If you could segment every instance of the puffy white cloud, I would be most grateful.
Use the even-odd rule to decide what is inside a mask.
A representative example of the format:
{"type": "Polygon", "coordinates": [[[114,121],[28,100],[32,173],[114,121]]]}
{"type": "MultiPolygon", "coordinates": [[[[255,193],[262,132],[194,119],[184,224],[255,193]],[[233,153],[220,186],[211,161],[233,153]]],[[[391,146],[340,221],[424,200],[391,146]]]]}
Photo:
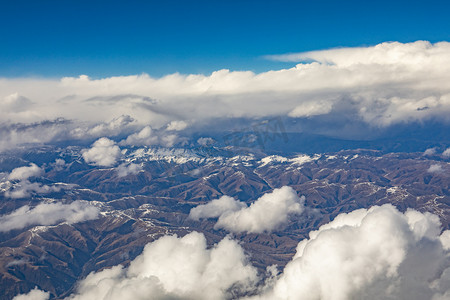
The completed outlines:
{"type": "MultiPolygon", "coordinates": [[[[168,134],[165,132],[158,132],[154,130],[149,126],[146,126],[138,132],[129,135],[126,139],[121,141],[119,145],[130,146],[144,146],[161,145],[171,147],[180,140],[177,134],[168,134]]],[[[170,130],[173,131],[174,129],[170,130]]]]}
{"type": "Polygon", "coordinates": [[[438,173],[443,172],[443,169],[441,165],[437,164],[433,164],[428,168],[427,172],[432,173],[438,173]]]}
{"type": "Polygon", "coordinates": [[[66,222],[70,224],[98,218],[99,209],[82,201],[75,201],[69,204],[55,203],[42,203],[32,208],[26,205],[7,215],[0,216],[0,232],[4,232],[12,230],[24,228],[31,225],[53,225],[62,222],[66,222]]]}
{"type": "Polygon", "coordinates": [[[101,299],[118,300],[161,299],[225,299],[230,297],[229,289],[240,289],[244,291],[253,286],[257,279],[256,269],[249,265],[242,249],[237,242],[227,238],[208,250],[205,237],[201,233],[193,232],[181,238],[174,236],[165,236],[145,247],[143,253],[130,263],[128,268],[118,266],[88,275],[78,286],[76,293],[68,298],[74,300],[97,300],[101,299]]]}
{"type": "Polygon", "coordinates": [[[189,217],[194,220],[198,220],[202,218],[214,218],[219,217],[223,214],[229,212],[235,212],[247,207],[245,203],[238,201],[231,197],[227,196],[222,196],[221,198],[213,200],[208,203],[203,205],[199,205],[191,209],[189,217]]]}
{"type": "MultiPolygon", "coordinates": [[[[184,127],[182,121],[169,122],[176,120],[189,120],[189,125],[209,128],[217,118],[264,118],[274,116],[312,117],[325,114],[348,122],[352,120],[362,121],[372,126],[383,127],[406,122],[433,120],[448,122],[450,118],[450,88],[447,84],[450,80],[450,42],[433,43],[418,41],[413,43],[390,42],[368,47],[336,49],[310,52],[278,57],[301,63],[291,68],[257,74],[247,71],[218,70],[209,75],[189,75],[173,74],[160,78],[153,78],[147,75],[113,77],[93,80],[88,77],[53,79],[0,79],[0,99],[16,94],[31,98],[33,105],[20,105],[20,114],[5,110],[0,110],[0,119],[29,124],[62,118],[92,125],[88,131],[92,134],[116,134],[116,128],[114,124],[102,124],[103,120],[110,120],[122,115],[133,119],[138,129],[145,126],[175,130],[184,127]]],[[[57,130],[53,127],[45,127],[48,133],[35,136],[26,131],[20,131],[20,138],[6,130],[2,134],[1,148],[7,148],[9,144],[48,140],[64,137],[67,129],[57,130]]],[[[155,141],[145,135],[147,128],[135,142],[151,144],[155,141]]],[[[57,127],[68,127],[66,123],[58,123],[57,127]]]]}
{"type": "Polygon", "coordinates": [[[29,178],[41,176],[45,171],[32,162],[30,166],[26,166],[13,169],[6,177],[6,179],[14,181],[13,183],[10,182],[6,182],[4,196],[10,198],[22,198],[29,197],[32,193],[43,194],[60,191],[61,187],[57,186],[52,186],[44,185],[38,182],[30,182],[29,178]]]}
{"type": "Polygon", "coordinates": [[[13,169],[9,175],[8,178],[10,180],[23,180],[27,179],[31,177],[36,177],[41,175],[44,171],[34,163],[31,163],[30,166],[26,166],[13,169]]]}
{"type": "Polygon", "coordinates": [[[448,148],[443,152],[443,156],[446,157],[450,157],[450,148],[448,148]]]}
{"type": "Polygon", "coordinates": [[[27,180],[23,180],[19,182],[12,185],[9,189],[5,191],[4,196],[10,198],[23,198],[30,197],[33,193],[40,194],[46,194],[52,192],[57,192],[61,190],[61,187],[55,186],[44,185],[40,183],[36,182],[31,182],[27,180]]]}
{"type": "Polygon", "coordinates": [[[131,117],[127,115],[122,115],[113,119],[109,123],[101,122],[103,123],[94,124],[90,126],[88,125],[84,127],[79,127],[75,128],[70,131],[70,135],[74,137],[74,138],[83,139],[90,137],[112,136],[116,136],[127,130],[129,125],[136,121],[131,117]]]}
{"type": "Polygon", "coordinates": [[[320,299],[324,300],[365,299],[438,299],[447,295],[450,288],[450,267],[449,252],[441,244],[439,218],[429,213],[423,214],[410,209],[404,215],[390,205],[384,205],[340,215],[331,222],[310,233],[310,238],[298,243],[296,254],[291,262],[287,264],[283,272],[269,291],[254,298],[265,299],[320,299]]]}
{"type": "Polygon", "coordinates": [[[188,123],[184,121],[180,120],[176,120],[171,122],[167,125],[167,130],[172,131],[180,131],[186,129],[188,127],[188,123]]]}
{"type": "Polygon", "coordinates": [[[149,126],[145,126],[143,129],[136,133],[132,134],[125,139],[125,140],[120,142],[121,145],[144,146],[143,145],[147,146],[154,145],[158,142],[158,136],[154,134],[152,128],[149,126]]]}
{"type": "Polygon", "coordinates": [[[213,138],[207,137],[202,137],[197,140],[197,142],[198,144],[204,147],[207,147],[212,145],[216,142],[215,141],[213,138]]]}
{"type": "Polygon", "coordinates": [[[128,165],[124,163],[119,165],[116,170],[117,174],[119,177],[123,177],[127,176],[131,174],[135,174],[139,173],[142,169],[142,166],[137,164],[132,163],[128,164],[128,165]]]}
{"type": "Polygon", "coordinates": [[[46,300],[50,298],[50,293],[42,291],[36,288],[27,293],[28,294],[21,294],[14,297],[13,300],[46,300]]]}
{"type": "Polygon", "coordinates": [[[224,196],[207,204],[198,206],[191,210],[189,217],[193,219],[219,217],[214,229],[218,229],[222,228],[232,232],[249,232],[260,233],[266,231],[271,231],[280,228],[288,222],[290,214],[300,214],[304,209],[304,197],[299,198],[297,194],[291,187],[286,186],[263,195],[248,207],[245,203],[239,202],[228,196],[224,196]]]}
{"type": "Polygon", "coordinates": [[[427,156],[431,156],[436,154],[436,149],[434,146],[433,148],[429,148],[425,150],[423,155],[427,156]]]}
{"type": "Polygon", "coordinates": [[[91,148],[83,151],[82,155],[84,159],[87,163],[92,163],[99,166],[111,166],[116,164],[117,159],[121,156],[121,152],[119,147],[115,143],[115,142],[105,137],[103,137],[94,142],[91,148]]]}

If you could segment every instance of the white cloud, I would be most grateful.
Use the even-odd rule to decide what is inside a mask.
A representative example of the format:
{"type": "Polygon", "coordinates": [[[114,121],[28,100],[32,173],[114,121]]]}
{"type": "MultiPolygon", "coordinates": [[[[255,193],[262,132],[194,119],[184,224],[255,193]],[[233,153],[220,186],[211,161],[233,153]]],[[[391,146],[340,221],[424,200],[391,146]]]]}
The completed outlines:
{"type": "Polygon", "coordinates": [[[228,289],[235,288],[248,289],[257,280],[256,269],[249,265],[242,249],[235,241],[226,238],[212,248],[208,250],[205,237],[201,233],[193,232],[181,238],[174,236],[165,236],[154,242],[147,245],[141,255],[131,262],[128,268],[119,266],[88,275],[85,279],[81,281],[75,294],[68,298],[74,300],[91,300],[104,299],[115,300],[148,299],[149,295],[154,299],[222,299],[229,298],[228,289]]]}
{"type": "Polygon", "coordinates": [[[300,214],[304,208],[304,197],[299,198],[296,192],[291,188],[286,186],[264,195],[258,199],[248,207],[245,203],[239,202],[228,196],[224,196],[207,204],[198,206],[191,210],[189,217],[195,220],[201,218],[219,217],[214,229],[218,229],[222,228],[232,232],[251,232],[258,233],[278,229],[287,223],[291,214],[300,214]]]}
{"type": "Polygon", "coordinates": [[[29,196],[34,193],[40,194],[44,194],[52,192],[56,192],[60,191],[61,187],[57,186],[52,186],[44,185],[38,182],[30,182],[29,178],[36,177],[43,175],[44,170],[33,163],[31,163],[30,166],[26,166],[13,169],[6,179],[14,181],[15,182],[7,182],[5,190],[4,195],[9,198],[24,198],[29,196]]]}
{"type": "Polygon", "coordinates": [[[30,166],[26,166],[13,169],[9,175],[8,178],[10,180],[23,180],[27,179],[31,177],[36,177],[41,175],[44,171],[34,163],[31,163],[30,166]]]}
{"type": "Polygon", "coordinates": [[[441,165],[437,164],[433,164],[428,168],[427,172],[432,173],[438,173],[443,172],[443,167],[442,169],[441,165]]]}
{"type": "Polygon", "coordinates": [[[152,128],[149,126],[145,126],[143,129],[136,133],[132,134],[126,138],[126,140],[120,142],[121,145],[142,146],[147,146],[154,145],[158,142],[158,138],[153,132],[152,128]]]}
{"type": "Polygon", "coordinates": [[[391,204],[340,214],[331,222],[310,233],[308,238],[298,243],[296,254],[279,275],[270,267],[272,277],[257,285],[256,269],[251,266],[238,243],[228,238],[208,250],[204,234],[193,232],[181,238],[174,236],[165,236],[145,247],[143,253],[130,263],[128,268],[118,266],[89,275],[79,283],[76,293],[65,299],[78,300],[95,300],[99,299],[126,300],[153,299],[219,299],[238,298],[235,293],[231,296],[229,289],[238,289],[254,296],[242,298],[249,299],[268,299],[273,300],[294,299],[317,300],[378,299],[420,300],[427,299],[439,300],[448,299],[450,288],[450,231],[445,231],[440,235],[439,217],[429,213],[423,213],[410,209],[402,214],[391,204]]]}
{"type": "Polygon", "coordinates": [[[119,147],[114,143],[116,142],[104,137],[99,139],[93,144],[91,148],[83,151],[82,155],[84,159],[87,163],[92,163],[99,166],[111,166],[116,164],[117,159],[121,156],[121,152],[119,147]]]}
{"type": "Polygon", "coordinates": [[[36,288],[35,288],[29,292],[30,293],[18,295],[13,298],[13,300],[46,300],[50,298],[50,294],[47,292],[42,291],[36,288]]]}
{"type": "Polygon", "coordinates": [[[127,115],[121,115],[121,116],[114,118],[110,122],[106,123],[102,122],[97,124],[89,125],[83,127],[79,127],[75,128],[70,131],[70,135],[74,137],[74,138],[83,139],[90,137],[116,136],[128,129],[129,125],[136,121],[131,117],[127,115]]]}
{"type": "Polygon", "coordinates": [[[58,186],[54,186],[44,185],[40,183],[36,182],[31,182],[27,180],[23,180],[19,182],[12,185],[9,189],[5,191],[4,196],[10,198],[23,198],[30,197],[33,193],[40,194],[46,194],[52,192],[59,192],[62,188],[58,186]]]}
{"type": "Polygon", "coordinates": [[[12,230],[24,228],[31,225],[53,225],[62,222],[66,222],[70,224],[89,220],[96,219],[99,213],[98,208],[81,201],[75,201],[69,204],[55,203],[43,203],[31,208],[27,205],[22,207],[7,215],[0,216],[0,232],[4,232],[12,230]]]}
{"type": "Polygon", "coordinates": [[[440,228],[439,218],[429,213],[424,214],[411,210],[403,214],[390,205],[359,210],[346,214],[341,214],[333,221],[310,233],[310,238],[298,243],[296,254],[291,262],[287,264],[282,274],[269,291],[255,298],[276,300],[287,299],[320,299],[324,300],[365,299],[403,299],[416,300],[442,296],[450,290],[450,264],[448,251],[444,250],[439,238],[440,228]]]}
{"type": "MultiPolygon", "coordinates": [[[[11,128],[1,133],[0,148],[5,149],[19,143],[51,140],[75,135],[70,133],[78,123],[89,124],[87,131],[93,134],[117,134],[115,122],[108,124],[101,122],[127,115],[136,127],[166,128],[173,130],[184,127],[182,121],[169,122],[176,120],[188,120],[191,127],[201,126],[208,128],[219,118],[264,118],[275,116],[312,117],[325,114],[348,122],[352,120],[362,121],[372,126],[382,127],[415,121],[437,120],[444,123],[450,120],[450,57],[450,42],[432,43],[422,41],[412,43],[384,43],[370,47],[348,48],[302,53],[289,56],[292,61],[316,60],[311,63],[303,62],[291,68],[257,74],[247,71],[231,72],[227,70],[219,70],[209,75],[189,75],[173,74],[160,78],[153,78],[147,75],[113,77],[101,79],[91,79],[87,77],[54,79],[0,79],[0,99],[17,94],[30,98],[34,105],[20,105],[20,114],[5,110],[0,110],[0,119],[19,123],[32,124],[59,118],[73,120],[73,124],[61,123],[45,127],[46,133],[38,132],[34,136],[29,130],[15,131],[11,128]]],[[[147,128],[135,142],[148,145],[155,142],[150,135],[144,136],[147,128]]]]}
{"type": "Polygon", "coordinates": [[[123,177],[127,176],[131,174],[135,174],[139,173],[142,169],[142,166],[137,164],[132,163],[128,164],[128,165],[124,163],[119,165],[116,170],[117,174],[119,177],[123,177]]]}
{"type": "Polygon", "coordinates": [[[433,148],[429,148],[425,150],[423,155],[427,156],[431,156],[436,154],[436,149],[435,147],[433,148]]]}
{"type": "Polygon", "coordinates": [[[172,131],[180,131],[186,129],[188,127],[188,123],[184,121],[181,120],[179,121],[176,120],[171,122],[167,125],[167,130],[172,131]]]}
{"type": "MultiPolygon", "coordinates": [[[[154,130],[149,126],[146,126],[138,132],[134,133],[130,135],[124,140],[123,140],[118,144],[125,146],[143,146],[162,145],[167,147],[171,147],[180,140],[177,134],[168,134],[165,132],[158,132],[154,130]]],[[[173,131],[174,129],[170,130],[173,131]]]]}
{"type": "Polygon", "coordinates": [[[450,157],[450,148],[448,148],[443,152],[443,156],[446,157],[450,157]]]}
{"type": "Polygon", "coordinates": [[[207,147],[212,145],[216,142],[215,141],[213,138],[207,137],[202,137],[197,140],[197,142],[198,144],[204,147],[207,147]]]}
{"type": "Polygon", "coordinates": [[[18,113],[26,110],[34,103],[27,98],[18,94],[19,93],[13,93],[13,94],[6,96],[0,104],[0,108],[4,111],[8,111],[14,113],[18,113]]]}
{"type": "Polygon", "coordinates": [[[227,196],[222,196],[221,198],[213,200],[208,203],[203,205],[199,205],[191,209],[189,217],[194,220],[198,220],[202,218],[214,218],[218,217],[227,212],[235,212],[247,207],[245,203],[238,201],[231,197],[227,196]]]}
{"type": "Polygon", "coordinates": [[[318,100],[320,101],[306,102],[305,102],[301,104],[296,107],[290,112],[287,114],[291,117],[307,117],[319,115],[326,114],[330,113],[332,110],[332,102],[330,101],[322,101],[318,100]]]}

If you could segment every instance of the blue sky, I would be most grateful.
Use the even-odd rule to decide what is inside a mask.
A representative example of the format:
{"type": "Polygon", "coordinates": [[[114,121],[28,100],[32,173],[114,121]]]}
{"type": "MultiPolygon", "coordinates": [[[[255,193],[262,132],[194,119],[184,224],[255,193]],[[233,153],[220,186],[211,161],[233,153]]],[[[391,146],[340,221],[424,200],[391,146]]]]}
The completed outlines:
{"type": "Polygon", "coordinates": [[[372,2],[356,1],[133,1],[17,1],[1,1],[0,18],[0,77],[51,77],[87,75],[95,78],[108,76],[146,73],[157,77],[174,72],[207,74],[219,69],[263,71],[287,67],[293,65],[262,59],[264,55],[317,50],[330,48],[372,45],[386,41],[410,42],[423,39],[433,42],[450,40],[450,20],[448,13],[450,4],[445,1],[376,1],[372,2]]]}

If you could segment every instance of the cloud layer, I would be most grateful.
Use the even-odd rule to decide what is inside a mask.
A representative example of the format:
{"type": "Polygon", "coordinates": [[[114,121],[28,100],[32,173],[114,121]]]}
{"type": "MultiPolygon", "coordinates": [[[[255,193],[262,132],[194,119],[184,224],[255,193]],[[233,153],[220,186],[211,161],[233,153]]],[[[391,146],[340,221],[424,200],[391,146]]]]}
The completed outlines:
{"type": "Polygon", "coordinates": [[[98,217],[99,212],[98,208],[81,201],[75,201],[69,204],[55,203],[43,203],[31,208],[27,205],[24,206],[7,215],[0,216],[0,232],[6,232],[12,230],[21,229],[31,225],[53,225],[62,222],[66,222],[70,224],[95,219],[98,217]]]}
{"type": "Polygon", "coordinates": [[[297,194],[291,187],[286,186],[264,195],[258,199],[248,207],[245,203],[235,200],[229,196],[224,196],[207,204],[198,206],[190,210],[189,218],[196,220],[203,218],[210,218],[219,217],[214,229],[224,229],[233,232],[250,232],[254,233],[269,232],[273,230],[278,229],[287,223],[291,214],[300,214],[304,209],[304,197],[299,198],[297,194]]]}
{"type": "Polygon", "coordinates": [[[0,98],[3,104],[0,117],[4,121],[0,133],[2,137],[0,148],[12,147],[18,143],[55,140],[63,138],[112,136],[133,134],[126,143],[152,144],[156,142],[169,144],[175,140],[176,134],[167,140],[157,139],[149,128],[175,133],[187,128],[209,128],[214,125],[217,118],[267,118],[273,116],[288,116],[296,118],[326,117],[344,122],[363,122],[370,126],[381,127],[416,121],[436,120],[442,122],[449,122],[450,102],[450,43],[443,42],[432,44],[424,40],[410,43],[389,42],[370,47],[346,48],[276,56],[270,58],[299,63],[291,68],[257,74],[247,71],[218,70],[210,75],[189,75],[173,74],[160,78],[153,78],[147,75],[113,77],[101,79],[91,79],[85,75],[77,78],[47,79],[0,79],[0,98]],[[23,124],[34,124],[30,128],[23,124]],[[41,130],[34,130],[37,125],[41,130]]]}

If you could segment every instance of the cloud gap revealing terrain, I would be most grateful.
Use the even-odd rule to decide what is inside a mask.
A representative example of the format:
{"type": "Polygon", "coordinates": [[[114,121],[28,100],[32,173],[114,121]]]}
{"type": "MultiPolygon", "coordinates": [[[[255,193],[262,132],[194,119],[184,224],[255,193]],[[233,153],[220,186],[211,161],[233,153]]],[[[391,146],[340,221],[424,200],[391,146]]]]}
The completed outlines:
{"type": "Polygon", "coordinates": [[[209,75],[173,74],[158,78],[142,75],[94,79],[84,76],[55,79],[27,78],[0,78],[0,299],[121,299],[314,299],[333,300],[356,299],[450,299],[450,84],[450,43],[418,41],[413,43],[388,42],[368,47],[346,48],[266,57],[273,60],[296,63],[294,67],[264,72],[218,70],[209,75]]]}

